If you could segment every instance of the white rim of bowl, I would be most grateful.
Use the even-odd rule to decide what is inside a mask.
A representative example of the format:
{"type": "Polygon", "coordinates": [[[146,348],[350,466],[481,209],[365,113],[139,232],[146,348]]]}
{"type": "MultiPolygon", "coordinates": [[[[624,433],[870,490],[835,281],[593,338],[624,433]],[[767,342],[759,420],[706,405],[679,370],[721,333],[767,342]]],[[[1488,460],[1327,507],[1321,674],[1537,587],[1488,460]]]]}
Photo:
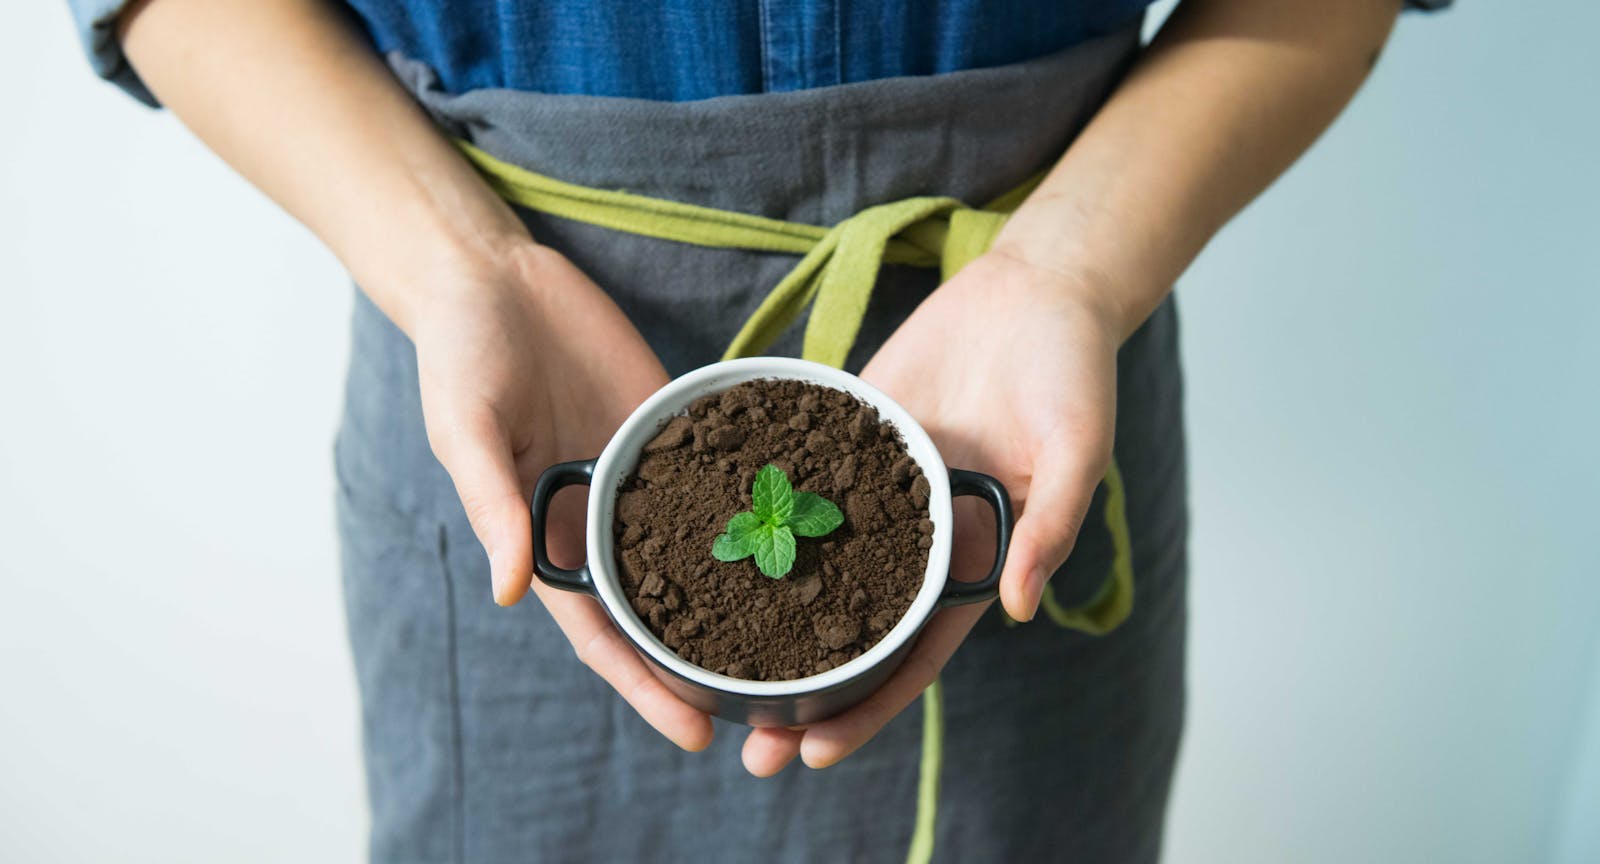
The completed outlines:
{"type": "Polygon", "coordinates": [[[688,680],[709,688],[754,697],[792,696],[826,690],[849,681],[882,662],[917,634],[934,611],[947,582],[951,549],[952,508],[948,470],[933,441],[909,413],[886,394],[852,374],[810,361],[779,357],[757,357],[718,362],[687,373],[654,393],[620,426],[596,462],[589,494],[586,528],[588,564],[597,594],[618,626],[657,663],[688,680]],[[618,486],[635,467],[640,450],[667,418],[682,413],[693,400],[749,380],[795,379],[846,391],[875,408],[881,420],[888,420],[901,435],[912,458],[921,468],[930,483],[929,517],[934,523],[933,540],[919,593],[896,625],[865,653],[827,672],[786,681],[750,681],[712,672],[682,659],[639,621],[621,591],[615,561],[612,523],[618,486]]]}

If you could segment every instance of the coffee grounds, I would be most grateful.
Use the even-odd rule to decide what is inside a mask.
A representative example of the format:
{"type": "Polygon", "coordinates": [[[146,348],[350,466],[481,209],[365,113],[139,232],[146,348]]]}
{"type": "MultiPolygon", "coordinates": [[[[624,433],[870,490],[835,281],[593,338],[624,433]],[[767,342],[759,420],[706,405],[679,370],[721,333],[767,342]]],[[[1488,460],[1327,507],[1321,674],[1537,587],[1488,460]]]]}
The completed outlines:
{"type": "Polygon", "coordinates": [[[929,484],[892,425],[879,419],[875,410],[844,391],[791,380],[750,381],[693,402],[685,415],[672,418],[644,448],[636,470],[620,487],[614,524],[615,550],[624,591],[640,621],[683,659],[715,672],[750,680],[789,680],[824,672],[863,654],[900,620],[921,588],[934,528],[928,513],[929,484]],[[785,472],[796,490],[817,493],[842,508],[843,525],[823,538],[798,537],[794,568],[780,580],[762,575],[752,558],[721,563],[710,552],[732,515],[752,507],[751,487],[757,470],[770,462],[785,472]]]}

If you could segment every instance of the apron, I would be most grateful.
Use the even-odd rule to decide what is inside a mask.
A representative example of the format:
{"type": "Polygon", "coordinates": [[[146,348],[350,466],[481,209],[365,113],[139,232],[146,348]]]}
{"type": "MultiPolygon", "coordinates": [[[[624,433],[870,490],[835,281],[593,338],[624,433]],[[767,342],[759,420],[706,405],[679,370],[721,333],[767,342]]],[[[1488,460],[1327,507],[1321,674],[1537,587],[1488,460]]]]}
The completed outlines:
{"type": "MultiPolygon", "coordinates": [[[[337,445],[340,525],[350,634],[362,696],[374,861],[878,861],[903,859],[920,824],[935,860],[1155,861],[1182,719],[1186,516],[1175,314],[1170,300],[1132,337],[1119,354],[1119,414],[1115,453],[1126,490],[1119,502],[1100,491],[1073,556],[1051,582],[1057,609],[1077,607],[1099,596],[1117,553],[1105,512],[1109,502],[1126,517],[1139,598],[1127,620],[1107,635],[1093,636],[1044,622],[1011,627],[996,610],[987,615],[944,671],[938,822],[916,800],[927,776],[923,707],[911,707],[851,759],[820,773],[793,766],[769,781],[750,778],[739,763],[740,728],[718,722],[716,743],[704,754],[684,754],[659,737],[577,659],[551,619],[533,602],[502,610],[489,600],[487,566],[444,471],[431,456],[423,429],[412,345],[358,294],[345,413],[337,445]]],[[[391,56],[395,71],[443,128],[496,158],[574,184],[817,226],[833,226],[873,206],[929,194],[981,202],[998,198],[1055,160],[1109,92],[1138,49],[1136,27],[1049,57],[1001,68],[688,103],[665,103],[489,90],[446,95],[425,66],[391,56]]],[[[701,247],[523,210],[533,236],[565,254],[613,296],[674,375],[716,360],[798,260],[794,254],[701,247]]],[[[890,264],[881,273],[843,364],[855,371],[939,280],[935,269],[890,264]]],[[[770,353],[799,354],[801,326],[775,334],[770,353]]]]}

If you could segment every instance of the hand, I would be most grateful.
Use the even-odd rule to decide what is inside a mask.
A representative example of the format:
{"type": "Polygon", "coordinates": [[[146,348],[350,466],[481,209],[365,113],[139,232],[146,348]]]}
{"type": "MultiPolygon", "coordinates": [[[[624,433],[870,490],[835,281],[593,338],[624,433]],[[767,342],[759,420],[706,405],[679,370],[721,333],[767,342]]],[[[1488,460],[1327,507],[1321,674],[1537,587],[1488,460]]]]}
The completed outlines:
{"type": "MultiPolygon", "coordinates": [[[[494,597],[503,606],[519,602],[531,585],[584,662],[616,689],[646,721],[679,746],[692,751],[708,747],[713,733],[709,717],[676,698],[655,678],[592,598],[553,589],[533,580],[529,497],[539,474],[552,463],[597,455],[631,410],[669,380],[661,364],[626,317],[598,287],[557,252],[528,242],[517,246],[486,272],[446,282],[455,286],[406,310],[417,353],[423,411],[431,447],[452,478],[473,529],[489,556],[494,597]]],[[[574,496],[558,496],[550,517],[549,540],[551,559],[571,566],[584,559],[583,512],[574,496]]]]}
{"type": "MultiPolygon", "coordinates": [[[[1116,355],[1124,330],[1115,304],[1102,302],[1092,283],[1037,267],[993,250],[964,269],[920,306],[873,357],[861,375],[905,406],[929,432],[949,465],[990,473],[1004,482],[1020,512],[1001,582],[1001,601],[1012,618],[1029,621],[1037,610],[1046,580],[1066,559],[1110,458],[1114,427],[1116,355]]],[[[743,753],[746,769],[760,777],[775,774],[797,754],[812,768],[831,766],[859,748],[932,683],[986,607],[972,606],[937,612],[900,668],[878,692],[845,713],[802,730],[757,729],[748,736],[743,753]]],[[[955,531],[952,573],[959,579],[976,580],[989,569],[993,545],[991,521],[971,499],[959,499],[955,531]]]]}

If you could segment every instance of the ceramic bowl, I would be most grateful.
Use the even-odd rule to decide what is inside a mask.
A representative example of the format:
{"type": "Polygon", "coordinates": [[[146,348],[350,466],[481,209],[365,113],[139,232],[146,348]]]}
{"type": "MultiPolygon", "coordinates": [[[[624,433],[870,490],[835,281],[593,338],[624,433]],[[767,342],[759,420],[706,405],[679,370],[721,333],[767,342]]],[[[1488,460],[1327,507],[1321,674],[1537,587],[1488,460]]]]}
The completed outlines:
{"type": "Polygon", "coordinates": [[[555,464],[540,476],[532,501],[533,535],[537,576],[549,586],[593,596],[664,684],[690,705],[726,719],[756,726],[790,726],[815,722],[838,713],[868,697],[897,668],[932,615],[940,608],[995,598],[1013,523],[1009,494],[995,478],[980,473],[947,468],[930,437],[907,411],[879,390],[851,374],[824,365],[790,358],[762,357],[721,362],[695,370],[667,384],[639,406],[620,427],[597,459],[555,464]],[[725,676],[685,661],[660,641],[632,611],[618,577],[613,522],[619,487],[634,469],[642,449],[672,417],[685,413],[693,401],[755,379],[793,379],[845,391],[876,409],[880,418],[892,424],[930,483],[929,514],[935,528],[921,587],[902,619],[863,655],[822,673],[787,681],[752,681],[725,676]],[[997,547],[991,571],[979,582],[950,580],[953,496],[972,495],[982,497],[995,512],[997,547]],[[548,558],[545,533],[546,512],[557,490],[575,484],[590,484],[586,524],[586,564],[573,570],[555,567],[548,558]]]}

